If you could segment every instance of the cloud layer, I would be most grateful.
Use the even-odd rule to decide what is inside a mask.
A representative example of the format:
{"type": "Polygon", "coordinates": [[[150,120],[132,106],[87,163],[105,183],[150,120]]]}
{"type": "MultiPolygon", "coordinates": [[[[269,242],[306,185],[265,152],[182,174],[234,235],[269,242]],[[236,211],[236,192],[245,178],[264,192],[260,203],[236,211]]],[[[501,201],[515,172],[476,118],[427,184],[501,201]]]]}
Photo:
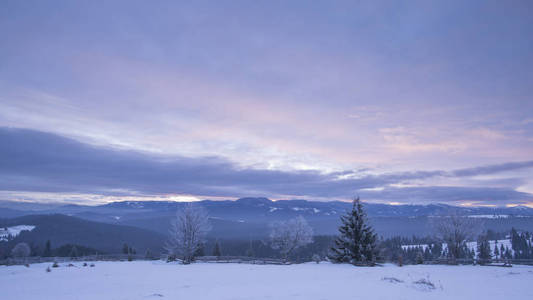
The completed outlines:
{"type": "Polygon", "coordinates": [[[485,175],[533,167],[533,162],[516,162],[499,165],[451,171],[423,171],[375,174],[347,172],[324,173],[317,171],[288,171],[242,168],[225,159],[214,157],[188,157],[159,155],[93,146],[53,134],[24,129],[0,128],[0,190],[121,195],[173,195],[180,194],[219,197],[266,196],[274,198],[299,197],[325,199],[347,199],[357,193],[371,200],[411,203],[446,202],[466,201],[487,204],[527,203],[533,200],[533,195],[504,188],[438,186],[410,187],[399,188],[393,186],[438,177],[485,175]]]}

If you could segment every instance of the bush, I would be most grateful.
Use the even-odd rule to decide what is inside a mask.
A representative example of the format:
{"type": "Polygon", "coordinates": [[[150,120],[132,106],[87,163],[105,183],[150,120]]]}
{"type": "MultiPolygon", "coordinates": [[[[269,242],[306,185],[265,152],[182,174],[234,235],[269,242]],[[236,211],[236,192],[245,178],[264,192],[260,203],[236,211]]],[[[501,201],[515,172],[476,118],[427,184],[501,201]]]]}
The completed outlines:
{"type": "Polygon", "coordinates": [[[95,265],[96,264],[92,263],[91,262],[90,267],[95,267],[95,265]]]}
{"type": "Polygon", "coordinates": [[[312,260],[316,262],[318,264],[320,263],[321,259],[320,255],[316,254],[315,253],[312,257],[312,260]]]}
{"type": "Polygon", "coordinates": [[[416,256],[415,262],[417,263],[415,264],[423,264],[424,262],[424,260],[422,252],[418,252],[416,256]]]}
{"type": "Polygon", "coordinates": [[[59,266],[57,262],[54,262],[52,266],[54,268],[58,268],[59,266]]]}

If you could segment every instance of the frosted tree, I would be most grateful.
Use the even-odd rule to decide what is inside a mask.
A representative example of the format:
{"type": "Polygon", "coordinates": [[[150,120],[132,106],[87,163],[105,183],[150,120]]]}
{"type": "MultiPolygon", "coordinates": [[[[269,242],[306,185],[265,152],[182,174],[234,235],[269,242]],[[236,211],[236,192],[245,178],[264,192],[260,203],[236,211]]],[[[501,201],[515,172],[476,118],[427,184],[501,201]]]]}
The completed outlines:
{"type": "Polygon", "coordinates": [[[279,250],[284,261],[286,261],[289,255],[295,250],[313,242],[313,231],[303,216],[299,216],[295,218],[285,221],[276,222],[271,225],[270,240],[271,247],[276,250],[279,250]]]}
{"type": "Polygon", "coordinates": [[[24,259],[30,255],[31,251],[31,250],[28,244],[23,242],[22,242],[20,243],[19,243],[12,249],[11,254],[14,257],[18,258],[22,258],[24,259]]]}
{"type": "Polygon", "coordinates": [[[176,217],[171,221],[171,225],[169,231],[169,238],[164,247],[168,254],[170,259],[180,258],[184,264],[191,263],[194,259],[195,254],[202,246],[205,235],[211,228],[209,223],[208,216],[204,209],[191,203],[189,203],[177,210],[176,217]]]}
{"type": "Polygon", "coordinates": [[[434,222],[434,224],[437,235],[438,238],[447,244],[448,255],[455,263],[457,258],[460,258],[464,251],[463,250],[467,241],[473,239],[481,232],[482,224],[477,219],[460,216],[453,214],[449,216],[440,218],[434,222]]]}
{"type": "Polygon", "coordinates": [[[339,228],[340,235],[336,238],[328,256],[331,261],[338,263],[349,263],[356,264],[363,263],[372,264],[376,259],[378,254],[376,243],[377,236],[374,232],[373,228],[368,224],[367,218],[359,198],[358,197],[353,200],[352,209],[345,215],[340,217],[342,224],[339,228]]]}

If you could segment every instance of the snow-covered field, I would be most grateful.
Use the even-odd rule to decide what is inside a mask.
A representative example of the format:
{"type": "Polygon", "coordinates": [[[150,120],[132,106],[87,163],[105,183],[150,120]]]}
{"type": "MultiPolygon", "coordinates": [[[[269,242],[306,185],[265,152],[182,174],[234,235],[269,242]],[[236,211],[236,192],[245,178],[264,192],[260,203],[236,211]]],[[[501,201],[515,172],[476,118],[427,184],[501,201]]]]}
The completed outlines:
{"type": "Polygon", "coordinates": [[[533,267],[515,266],[511,268],[472,266],[437,266],[423,265],[399,267],[392,265],[381,267],[354,267],[349,265],[317,264],[313,263],[285,266],[273,265],[217,264],[200,263],[189,265],[169,264],[158,261],[137,261],[133,262],[95,262],[95,267],[83,267],[77,262],[73,268],[62,264],[48,273],[44,270],[51,264],[36,264],[29,267],[19,266],[0,266],[0,298],[4,300],[53,299],[207,299],[366,299],[514,299],[533,299],[533,267]],[[420,282],[430,281],[435,287],[420,282]]]}

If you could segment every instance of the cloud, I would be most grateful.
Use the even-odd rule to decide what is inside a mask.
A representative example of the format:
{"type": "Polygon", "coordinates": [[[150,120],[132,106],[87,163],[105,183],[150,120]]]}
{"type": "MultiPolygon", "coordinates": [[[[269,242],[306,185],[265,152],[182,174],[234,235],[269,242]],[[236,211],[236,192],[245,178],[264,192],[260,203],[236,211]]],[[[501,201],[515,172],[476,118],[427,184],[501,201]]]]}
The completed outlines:
{"type": "Polygon", "coordinates": [[[533,161],[525,161],[521,162],[511,162],[500,164],[470,168],[461,169],[450,172],[448,176],[458,176],[456,177],[470,176],[485,175],[517,170],[533,167],[533,161]]]}
{"type": "Polygon", "coordinates": [[[480,205],[490,204],[493,205],[504,205],[509,203],[518,204],[527,204],[533,202],[533,195],[528,193],[521,192],[506,188],[476,187],[435,186],[426,186],[424,187],[411,187],[399,188],[389,187],[382,190],[370,191],[363,191],[360,195],[365,199],[372,199],[387,202],[394,202],[418,204],[429,203],[444,203],[459,204],[466,203],[480,205]]]}
{"type": "Polygon", "coordinates": [[[218,197],[237,197],[253,195],[275,197],[299,197],[337,199],[347,198],[358,192],[370,199],[390,200],[407,202],[488,201],[501,203],[531,199],[531,195],[504,188],[427,187],[407,188],[393,188],[389,185],[441,176],[470,176],[495,173],[531,167],[533,162],[520,162],[451,171],[422,171],[387,173],[375,175],[350,171],[329,173],[314,171],[286,171],[246,168],[239,167],[228,160],[218,157],[192,157],[159,155],[93,146],[53,134],[28,129],[0,128],[0,189],[8,191],[22,191],[68,193],[88,193],[110,195],[149,195],[182,194],[218,197]],[[379,187],[387,187],[378,191],[367,191],[379,187]]]}

